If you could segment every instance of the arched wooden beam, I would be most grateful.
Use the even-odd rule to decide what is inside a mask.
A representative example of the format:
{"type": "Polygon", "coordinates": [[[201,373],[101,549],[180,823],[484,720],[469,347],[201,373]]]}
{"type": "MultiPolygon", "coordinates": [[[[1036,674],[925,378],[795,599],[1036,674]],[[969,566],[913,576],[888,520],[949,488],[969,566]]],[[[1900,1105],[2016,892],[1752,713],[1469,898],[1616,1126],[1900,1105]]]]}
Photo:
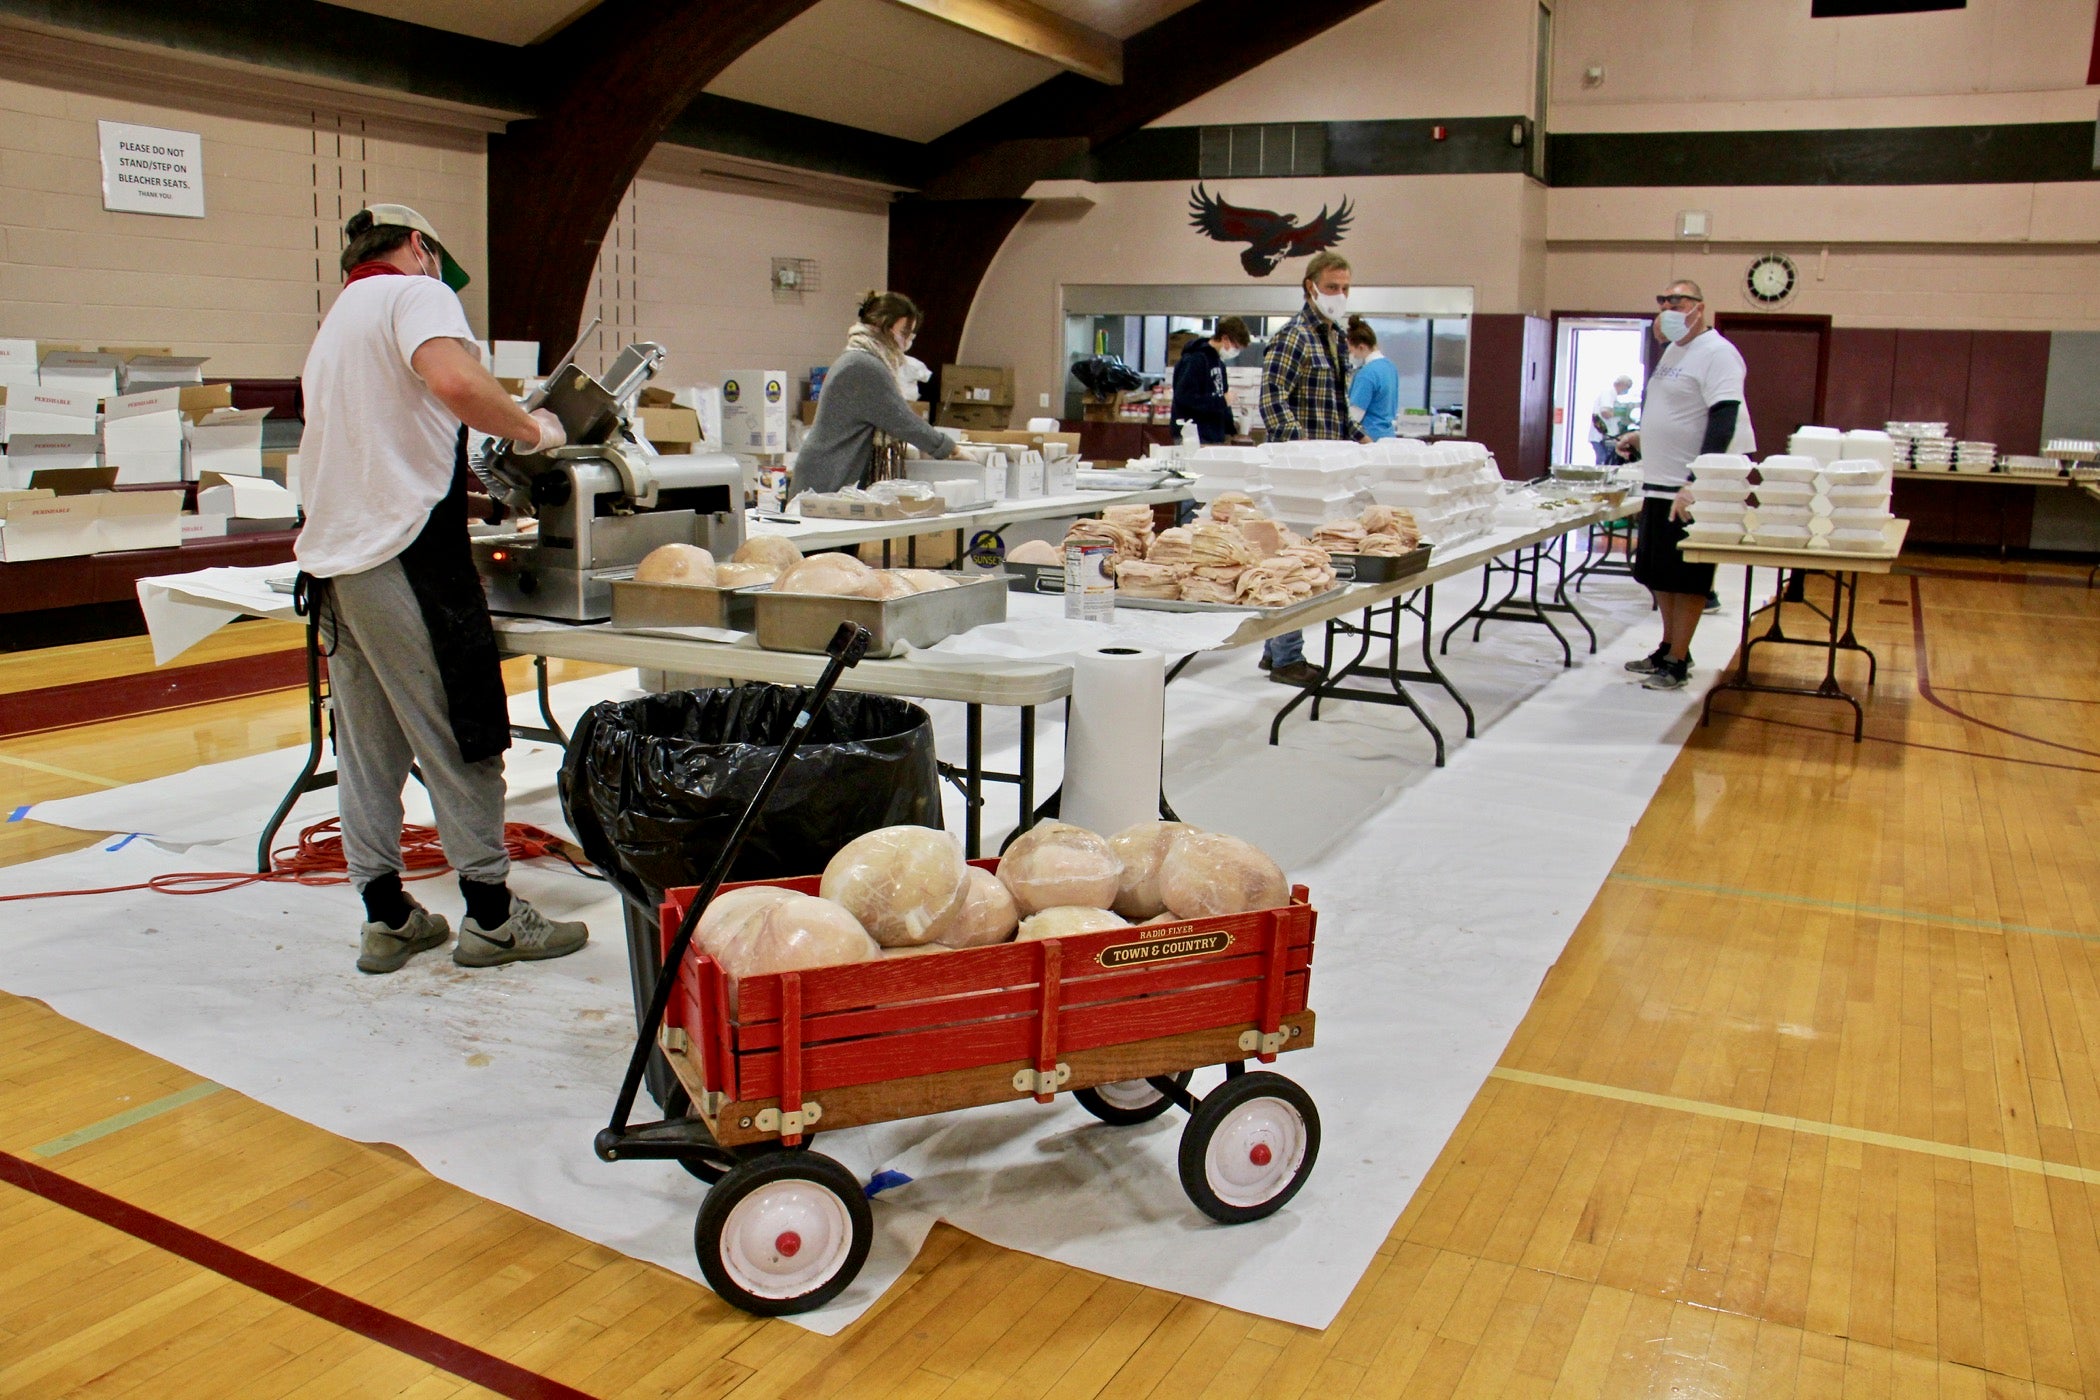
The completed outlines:
{"type": "Polygon", "coordinates": [[[488,223],[490,319],[494,337],[540,341],[543,362],[562,351],[576,334],[603,238],[629,185],[662,135],[729,64],[813,4],[815,0],[608,0],[519,60],[538,64],[546,84],[539,118],[515,123],[488,143],[488,223]]]}
{"type": "Polygon", "coordinates": [[[1025,199],[933,201],[909,196],[891,206],[889,225],[889,287],[911,296],[919,305],[924,319],[912,354],[935,370],[956,360],[965,323],[977,290],[1000,247],[1032,205],[1025,199]]]}

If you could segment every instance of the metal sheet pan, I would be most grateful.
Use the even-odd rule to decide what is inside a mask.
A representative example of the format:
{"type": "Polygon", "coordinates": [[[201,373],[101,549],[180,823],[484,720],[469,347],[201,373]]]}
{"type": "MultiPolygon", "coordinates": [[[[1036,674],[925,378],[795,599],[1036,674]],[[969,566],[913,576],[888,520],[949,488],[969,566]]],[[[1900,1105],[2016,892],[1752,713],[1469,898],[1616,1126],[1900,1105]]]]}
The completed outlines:
{"type": "MultiPolygon", "coordinates": [[[[1339,581],[1334,588],[1282,606],[1265,608],[1245,605],[1134,597],[1118,592],[1115,605],[1121,609],[1185,613],[1227,613],[1275,619],[1304,608],[1348,585],[1339,581]]],[[[1009,562],[1004,565],[1012,591],[1060,597],[1064,591],[1063,566],[1019,564],[1009,562]]],[[[1427,552],[1425,548],[1422,552],[1426,566],[1427,552]]]]}
{"type": "Polygon", "coordinates": [[[612,578],[611,624],[615,627],[701,626],[750,632],[755,624],[755,597],[769,586],[737,589],[642,583],[629,576],[612,578]]]}
{"type": "Polygon", "coordinates": [[[907,645],[924,647],[977,626],[1006,620],[1008,577],[993,573],[961,583],[954,587],[895,599],[878,600],[760,591],[755,598],[756,635],[761,648],[821,654],[842,621],[853,621],[867,628],[873,636],[868,655],[880,657],[899,655],[907,645]]]}

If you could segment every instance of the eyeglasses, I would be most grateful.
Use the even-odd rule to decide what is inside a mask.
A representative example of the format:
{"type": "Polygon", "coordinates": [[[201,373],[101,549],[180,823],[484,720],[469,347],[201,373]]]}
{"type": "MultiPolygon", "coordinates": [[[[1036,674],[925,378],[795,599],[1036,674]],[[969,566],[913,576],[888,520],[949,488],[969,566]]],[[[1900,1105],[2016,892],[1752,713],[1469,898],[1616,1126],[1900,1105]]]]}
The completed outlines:
{"type": "Polygon", "coordinates": [[[1686,306],[1700,304],[1701,298],[1688,294],[1662,294],[1656,296],[1655,300],[1658,307],[1665,308],[1682,305],[1686,306]]]}

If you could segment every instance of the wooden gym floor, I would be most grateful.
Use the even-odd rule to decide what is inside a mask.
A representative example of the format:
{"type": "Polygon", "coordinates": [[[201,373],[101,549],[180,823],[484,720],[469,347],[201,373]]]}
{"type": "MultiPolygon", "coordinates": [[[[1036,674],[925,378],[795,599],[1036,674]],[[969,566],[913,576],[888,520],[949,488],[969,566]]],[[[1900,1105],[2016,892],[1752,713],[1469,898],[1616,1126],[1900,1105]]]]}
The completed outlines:
{"type": "MultiPolygon", "coordinates": [[[[834,1340],[731,1312],[701,1287],[435,1181],[396,1151],[338,1139],[16,998],[0,1004],[0,1396],[857,1396],[2100,1396],[2100,599],[2079,568],[1927,561],[1862,587],[1860,630],[1882,663],[1864,745],[1837,738],[1838,707],[1777,697],[1724,697],[1732,716],[1694,733],[1502,1059],[1334,1326],[1314,1333],[1003,1251],[945,1227],[869,1316],[834,1340]]],[[[0,741],[0,809],[300,741],[299,697],[280,693],[0,741]]],[[[0,658],[0,692],[145,670],[142,642],[0,658]]],[[[26,821],[0,826],[0,861],[32,860],[89,839],[26,821]]],[[[283,649],[288,633],[254,623],[215,642],[221,656],[283,649]]]]}

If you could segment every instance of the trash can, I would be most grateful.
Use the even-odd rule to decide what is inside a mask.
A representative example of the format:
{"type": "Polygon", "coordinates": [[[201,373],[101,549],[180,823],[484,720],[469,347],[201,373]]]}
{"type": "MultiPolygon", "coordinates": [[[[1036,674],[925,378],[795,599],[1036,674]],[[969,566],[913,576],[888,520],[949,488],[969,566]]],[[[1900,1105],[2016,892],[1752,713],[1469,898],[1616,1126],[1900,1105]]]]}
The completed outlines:
{"type": "MultiPolygon", "coordinates": [[[[662,952],[658,908],[666,889],[700,883],[756,792],[799,708],[803,692],[793,687],[752,684],[737,687],[679,692],[600,704],[585,713],[572,735],[559,786],[565,815],[582,849],[623,895],[637,1023],[653,997],[662,952]]],[[[739,881],[819,874],[836,850],[868,831],[897,824],[943,826],[932,719],[920,706],[887,696],[834,692],[816,716],[765,809],[759,813],[729,879],[739,881]]],[[[659,1053],[650,1061],[649,1090],[664,1105],[676,1081],[659,1053]]]]}

